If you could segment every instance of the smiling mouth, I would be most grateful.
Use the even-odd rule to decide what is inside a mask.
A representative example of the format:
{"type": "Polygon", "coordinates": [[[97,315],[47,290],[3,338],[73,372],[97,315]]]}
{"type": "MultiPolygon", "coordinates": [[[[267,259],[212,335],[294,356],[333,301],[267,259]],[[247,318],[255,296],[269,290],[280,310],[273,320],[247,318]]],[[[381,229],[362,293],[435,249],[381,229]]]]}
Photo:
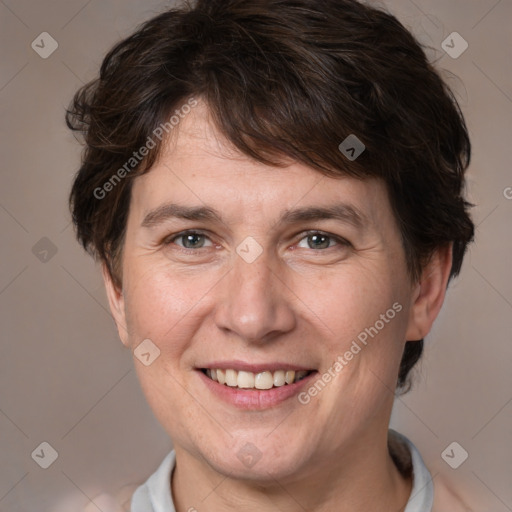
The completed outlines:
{"type": "Polygon", "coordinates": [[[316,370],[299,370],[301,371],[288,370],[266,371],[255,373],[247,371],[239,371],[232,369],[218,369],[202,368],[201,371],[210,379],[220,384],[239,389],[251,389],[266,390],[296,383],[313,373],[316,370]]]}

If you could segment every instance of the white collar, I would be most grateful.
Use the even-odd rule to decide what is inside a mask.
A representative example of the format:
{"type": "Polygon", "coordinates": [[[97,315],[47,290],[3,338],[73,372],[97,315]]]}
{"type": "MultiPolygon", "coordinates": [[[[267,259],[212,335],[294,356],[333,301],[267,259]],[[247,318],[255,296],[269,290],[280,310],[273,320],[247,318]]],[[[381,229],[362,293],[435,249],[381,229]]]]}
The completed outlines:
{"type": "MultiPolygon", "coordinates": [[[[151,475],[145,483],[138,487],[132,498],[131,505],[131,512],[176,512],[171,494],[170,479],[176,462],[174,449],[164,459],[157,470],[151,475]]],[[[395,443],[408,448],[409,458],[401,456],[402,462],[412,464],[413,478],[413,484],[410,497],[404,512],[431,512],[433,503],[434,492],[432,478],[419,452],[412,442],[403,435],[389,428],[389,434],[392,441],[390,445],[391,449],[397,447],[395,443]]]]}

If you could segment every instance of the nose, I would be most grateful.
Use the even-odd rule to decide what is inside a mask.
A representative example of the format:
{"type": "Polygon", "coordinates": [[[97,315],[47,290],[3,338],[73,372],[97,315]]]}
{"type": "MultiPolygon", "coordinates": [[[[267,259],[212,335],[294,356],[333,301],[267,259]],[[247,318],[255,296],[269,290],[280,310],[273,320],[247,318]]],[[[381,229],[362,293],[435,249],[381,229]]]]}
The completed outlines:
{"type": "Polygon", "coordinates": [[[292,300],[293,294],[286,284],[286,273],[278,270],[274,261],[273,269],[265,250],[255,261],[249,263],[235,254],[233,267],[221,282],[220,299],[216,309],[215,320],[218,328],[231,335],[235,335],[245,343],[256,344],[264,344],[293,329],[296,322],[292,300]]]}

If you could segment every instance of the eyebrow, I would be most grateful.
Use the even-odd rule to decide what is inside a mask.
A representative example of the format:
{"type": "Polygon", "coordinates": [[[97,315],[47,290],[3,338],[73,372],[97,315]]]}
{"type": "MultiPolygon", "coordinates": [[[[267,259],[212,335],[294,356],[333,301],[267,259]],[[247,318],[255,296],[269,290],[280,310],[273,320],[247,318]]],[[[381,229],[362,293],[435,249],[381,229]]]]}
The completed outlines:
{"type": "MultiPolygon", "coordinates": [[[[313,206],[284,210],[278,222],[284,224],[292,224],[305,221],[324,220],[332,219],[351,224],[356,228],[363,229],[368,223],[367,217],[358,209],[353,205],[342,203],[338,203],[330,206],[313,206]]],[[[148,212],[144,217],[140,227],[148,228],[153,227],[173,218],[196,221],[224,222],[221,213],[213,208],[205,206],[187,206],[174,203],[166,203],[148,212]]]]}

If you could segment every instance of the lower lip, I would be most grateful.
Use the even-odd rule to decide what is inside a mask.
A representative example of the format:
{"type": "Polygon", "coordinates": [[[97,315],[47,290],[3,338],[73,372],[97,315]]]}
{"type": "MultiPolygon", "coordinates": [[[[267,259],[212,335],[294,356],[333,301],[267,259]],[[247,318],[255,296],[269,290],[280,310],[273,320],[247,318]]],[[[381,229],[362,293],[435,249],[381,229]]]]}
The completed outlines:
{"type": "Polygon", "coordinates": [[[274,387],[267,390],[247,389],[241,389],[220,384],[206,376],[201,370],[197,370],[200,377],[213,394],[217,396],[222,400],[241,409],[267,409],[278,405],[298,394],[302,388],[306,386],[315,376],[318,372],[315,371],[299,381],[292,384],[288,384],[278,387],[274,387]]]}

